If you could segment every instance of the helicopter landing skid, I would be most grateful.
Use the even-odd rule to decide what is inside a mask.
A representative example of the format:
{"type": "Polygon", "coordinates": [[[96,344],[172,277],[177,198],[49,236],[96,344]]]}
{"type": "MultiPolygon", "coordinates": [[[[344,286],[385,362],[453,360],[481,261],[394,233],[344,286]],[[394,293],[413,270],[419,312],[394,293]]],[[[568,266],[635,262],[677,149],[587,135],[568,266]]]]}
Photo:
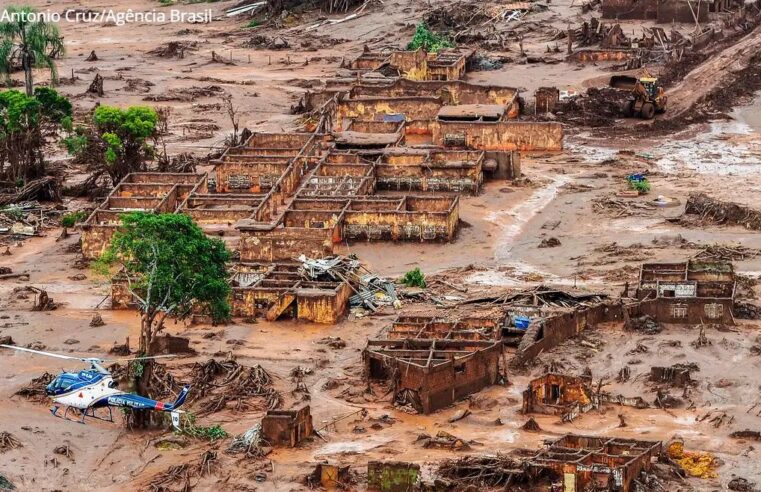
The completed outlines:
{"type": "Polygon", "coordinates": [[[58,412],[61,407],[53,405],[50,409],[51,414],[56,417],[69,421],[78,423],[85,424],[85,419],[89,417],[90,418],[112,423],[114,422],[112,410],[110,406],[107,407],[109,415],[106,417],[96,416],[94,407],[90,407],[84,410],[80,419],[76,419],[68,418],[68,413],[73,408],[69,406],[65,406],[65,410],[63,415],[59,415],[58,412]],[[91,413],[87,412],[91,409],[91,413]]]}

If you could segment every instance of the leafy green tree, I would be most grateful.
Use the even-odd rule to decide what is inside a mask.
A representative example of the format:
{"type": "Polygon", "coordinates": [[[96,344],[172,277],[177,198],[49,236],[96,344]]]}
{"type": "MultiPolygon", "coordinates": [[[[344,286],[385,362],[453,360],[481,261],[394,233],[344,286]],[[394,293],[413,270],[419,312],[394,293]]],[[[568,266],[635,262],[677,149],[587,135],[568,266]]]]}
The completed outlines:
{"type": "Polygon", "coordinates": [[[67,149],[81,161],[90,163],[94,179],[106,172],[115,184],[131,172],[147,171],[147,164],[155,155],[155,146],[151,144],[159,137],[159,116],[153,108],[140,106],[129,107],[126,110],[106,105],[95,108],[93,115],[93,128],[79,127],[65,142],[67,149]]]}
{"type": "Polygon", "coordinates": [[[0,175],[5,179],[20,183],[43,176],[45,171],[43,155],[43,148],[48,138],[57,137],[61,129],[70,127],[71,123],[72,105],[66,98],[58,94],[53,88],[37,87],[32,97],[15,90],[0,91],[0,175]]]}
{"type": "Polygon", "coordinates": [[[227,301],[230,290],[227,280],[225,264],[229,259],[229,253],[221,240],[208,238],[188,216],[179,214],[157,214],[136,212],[122,216],[122,228],[114,236],[109,247],[99,261],[100,265],[108,266],[120,261],[129,280],[129,287],[138,303],[141,313],[141,329],[140,352],[149,355],[152,338],[163,329],[167,318],[184,319],[194,311],[202,310],[218,321],[229,318],[229,306],[227,301]]]}
{"type": "Polygon", "coordinates": [[[20,64],[25,73],[25,84],[27,96],[32,96],[34,92],[33,83],[33,68],[38,67],[45,67],[49,69],[53,84],[57,83],[57,70],[54,58],[64,53],[63,38],[60,36],[56,25],[48,23],[43,20],[35,18],[36,11],[28,6],[8,6],[5,10],[10,20],[0,22],[0,74],[5,75],[6,83],[10,83],[10,75],[16,63],[20,64]]]}
{"type": "Polygon", "coordinates": [[[228,301],[230,290],[227,280],[226,263],[229,259],[229,253],[221,240],[209,238],[188,216],[180,214],[159,214],[136,212],[122,216],[122,228],[114,234],[109,247],[99,261],[96,267],[102,269],[119,262],[123,265],[130,289],[136,300],[141,314],[141,334],[139,346],[140,353],[151,355],[151,343],[155,335],[163,329],[167,318],[184,319],[194,312],[201,310],[217,321],[228,319],[230,312],[228,301]]]}

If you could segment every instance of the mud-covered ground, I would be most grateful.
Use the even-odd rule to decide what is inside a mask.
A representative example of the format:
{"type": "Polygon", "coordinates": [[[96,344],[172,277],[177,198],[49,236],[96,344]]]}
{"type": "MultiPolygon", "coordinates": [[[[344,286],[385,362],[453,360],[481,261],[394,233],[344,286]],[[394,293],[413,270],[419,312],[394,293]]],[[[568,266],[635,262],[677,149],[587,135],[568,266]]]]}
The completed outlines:
{"type": "MultiPolygon", "coordinates": [[[[403,460],[422,464],[427,474],[435,462],[458,455],[540,449],[543,440],[570,432],[661,440],[682,436],[688,449],[713,453],[719,459],[718,478],[674,481],[669,490],[723,490],[736,475],[761,484],[761,462],[756,443],[728,438],[734,430],[761,430],[758,374],[761,367],[759,322],[741,322],[729,331],[708,330],[709,346],[694,348],[690,343],[699,336],[696,327],[668,327],[658,335],[635,336],[616,325],[601,326],[549,352],[542,354],[530,367],[508,373],[509,385],[493,387],[430,416],[411,415],[394,408],[383,394],[367,394],[360,380],[360,353],[366,342],[397,314],[389,308],[380,315],[347,319],[333,327],[290,322],[237,322],[223,327],[171,325],[168,332],[188,337],[198,355],[169,361],[170,367],[232,354],[243,365],[259,364],[273,376],[273,386],[289,404],[305,399],[291,374],[296,367],[310,369],[304,378],[315,423],[322,436],[293,449],[276,449],[263,461],[225,454],[229,439],[214,444],[185,438],[179,446],[166,444],[167,432],[126,432],[116,414],[117,423],[92,422],[82,425],[53,418],[44,405],[11,395],[42,373],[78,367],[24,354],[0,353],[0,430],[12,433],[23,446],[0,453],[0,472],[21,490],[149,489],[156,475],[174,465],[195,464],[209,447],[218,451],[218,466],[191,479],[196,490],[306,490],[302,480],[320,460],[337,461],[361,473],[370,459],[403,460]],[[527,382],[553,363],[576,375],[589,367],[595,381],[605,378],[607,391],[654,401],[655,392],[644,376],[652,365],[666,366],[682,362],[699,364],[688,405],[668,410],[605,406],[566,425],[549,416],[534,416],[542,431],[524,432],[519,400],[527,382]],[[414,442],[420,433],[435,434],[440,429],[472,442],[469,451],[424,449],[414,442]],[[633,367],[630,381],[618,384],[614,377],[626,362],[633,367]],[[719,426],[701,419],[708,411],[727,414],[719,426]],[[452,424],[447,420],[465,407],[473,414],[452,424]],[[347,346],[335,349],[324,341],[339,336],[347,346]],[[70,457],[53,452],[61,445],[70,445],[70,457]]],[[[357,254],[374,272],[394,278],[417,265],[428,275],[439,274],[474,293],[547,284],[620,294],[626,282],[633,282],[643,260],[684,260],[714,242],[761,250],[761,235],[738,227],[686,226],[668,220],[680,216],[689,193],[697,191],[759,208],[761,203],[761,101],[735,108],[731,120],[709,121],[654,138],[642,131],[610,138],[574,128],[561,154],[522,156],[523,183],[488,183],[479,196],[461,198],[462,227],[454,244],[348,243],[343,251],[357,254]],[[626,174],[647,171],[653,188],[649,196],[626,200],[625,210],[595,205],[626,188],[626,174]],[[672,207],[647,207],[648,200],[661,195],[671,200],[672,207]],[[541,240],[558,238],[557,248],[537,248],[541,240]]],[[[221,144],[232,126],[221,105],[221,94],[230,94],[241,112],[241,125],[261,132],[298,129],[298,117],[288,112],[308,86],[334,73],[343,57],[353,57],[366,45],[372,48],[401,47],[430,8],[452,2],[386,1],[369,5],[357,19],[312,29],[319,17],[315,12],[289,19],[281,29],[240,30],[248,20],[221,15],[234,1],[176,7],[190,12],[211,8],[218,19],[210,24],[61,25],[68,51],[58,66],[62,76],[76,78],[60,87],[82,112],[100,104],[146,104],[172,107],[170,152],[192,152],[202,156],[221,144]],[[254,35],[282,36],[292,47],[281,50],[245,46],[254,35]],[[162,58],[147,53],[172,41],[191,43],[183,58],[162,58]],[[83,94],[96,72],[105,78],[103,99],[83,94]],[[212,63],[212,51],[234,63],[212,63]],[[99,61],[84,61],[93,49],[99,61]]],[[[136,341],[140,322],[135,312],[108,310],[108,281],[76,265],[78,233],[58,241],[59,229],[9,247],[10,255],[0,255],[0,265],[30,274],[30,280],[0,279],[0,337],[9,336],[22,347],[39,341],[48,351],[102,356],[127,337],[136,341]],[[30,312],[32,296],[20,289],[29,285],[44,288],[60,306],[54,311],[30,312]],[[88,326],[95,312],[101,313],[106,326],[88,326]]],[[[603,83],[611,71],[604,65],[508,64],[496,71],[470,73],[467,80],[520,87],[529,93],[545,84],[578,91],[603,83]]],[[[231,435],[240,434],[261,420],[266,408],[258,403],[244,411],[224,411],[199,417],[202,425],[220,424],[231,435]]],[[[679,109],[716,87],[709,73],[739,53],[734,51],[691,74],[689,100],[673,96],[679,109]]],[[[571,0],[551,3],[548,11],[535,14],[535,21],[563,29],[582,18],[571,0]]],[[[753,278],[761,277],[761,255],[734,262],[738,273],[753,278]]],[[[528,37],[523,49],[539,56],[546,50],[546,40],[528,37]]],[[[744,57],[761,37],[757,31],[739,47],[744,57]]],[[[61,11],[83,5],[67,0],[50,7],[61,11]]],[[[157,2],[139,0],[132,9],[160,8],[157,2]]],[[[113,1],[88,2],[90,8],[118,7],[113,1]]],[[[516,44],[494,52],[515,57],[516,44]]]]}

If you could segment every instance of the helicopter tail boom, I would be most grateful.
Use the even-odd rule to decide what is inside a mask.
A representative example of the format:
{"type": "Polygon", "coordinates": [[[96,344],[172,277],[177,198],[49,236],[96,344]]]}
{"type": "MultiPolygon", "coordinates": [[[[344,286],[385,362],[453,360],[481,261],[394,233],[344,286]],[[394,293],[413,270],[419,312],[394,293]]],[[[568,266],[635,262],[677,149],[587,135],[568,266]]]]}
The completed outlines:
{"type": "Polygon", "coordinates": [[[121,394],[109,396],[107,401],[108,405],[124,407],[136,409],[163,411],[170,412],[175,410],[182,405],[185,401],[190,388],[189,386],[184,386],[174,403],[167,403],[155,400],[138,395],[132,394],[121,394]]]}
{"type": "Polygon", "coordinates": [[[157,402],[156,410],[171,411],[175,410],[181,406],[185,401],[190,390],[190,386],[184,386],[174,403],[168,404],[167,403],[157,402]],[[160,409],[158,405],[162,405],[160,409]]]}

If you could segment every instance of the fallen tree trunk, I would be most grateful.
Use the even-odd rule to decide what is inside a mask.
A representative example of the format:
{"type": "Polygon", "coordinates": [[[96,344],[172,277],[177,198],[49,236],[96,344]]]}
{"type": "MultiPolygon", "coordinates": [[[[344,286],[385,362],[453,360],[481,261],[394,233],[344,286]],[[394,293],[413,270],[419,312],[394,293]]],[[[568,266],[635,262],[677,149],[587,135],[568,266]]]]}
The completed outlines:
{"type": "Polygon", "coordinates": [[[41,200],[60,200],[59,182],[53,176],[48,176],[27,183],[21,190],[14,194],[6,194],[0,195],[0,207],[14,203],[36,199],[41,200]]]}

